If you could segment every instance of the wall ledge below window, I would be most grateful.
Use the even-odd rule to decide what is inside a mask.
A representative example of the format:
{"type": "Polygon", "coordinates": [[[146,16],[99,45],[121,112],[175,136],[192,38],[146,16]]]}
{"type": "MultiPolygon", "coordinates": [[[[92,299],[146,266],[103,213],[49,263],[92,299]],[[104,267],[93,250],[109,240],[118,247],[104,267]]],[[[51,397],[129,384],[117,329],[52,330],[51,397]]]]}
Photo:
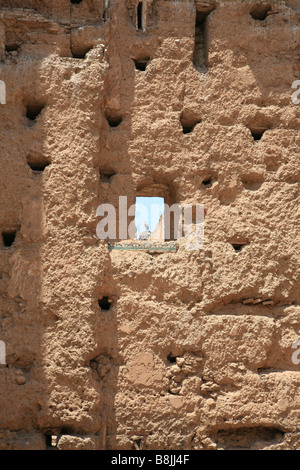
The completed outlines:
{"type": "Polygon", "coordinates": [[[108,242],[108,247],[109,251],[118,250],[138,251],[143,251],[153,253],[173,252],[177,252],[178,248],[178,244],[174,242],[149,241],[131,240],[125,240],[120,242],[108,242]]]}

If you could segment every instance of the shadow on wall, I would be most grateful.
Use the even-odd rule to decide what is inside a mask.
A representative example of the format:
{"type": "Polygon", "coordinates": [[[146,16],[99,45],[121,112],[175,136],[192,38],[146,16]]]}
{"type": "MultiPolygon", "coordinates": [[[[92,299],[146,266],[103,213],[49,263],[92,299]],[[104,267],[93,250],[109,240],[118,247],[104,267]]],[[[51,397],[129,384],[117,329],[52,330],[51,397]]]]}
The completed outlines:
{"type": "Polygon", "coordinates": [[[16,324],[5,332],[3,339],[7,347],[7,368],[2,369],[3,380],[9,382],[15,374],[17,383],[8,387],[7,400],[14,396],[17,386],[24,386],[24,401],[13,400],[14,410],[7,401],[7,415],[1,416],[1,427],[9,429],[30,429],[38,443],[37,448],[66,449],[73,442],[85,446],[84,434],[88,432],[95,448],[113,448],[117,431],[114,407],[120,359],[117,331],[118,294],[114,288],[111,262],[109,252],[103,251],[99,259],[99,245],[86,245],[92,238],[93,224],[87,226],[88,241],[82,243],[82,227],[77,214],[84,214],[87,221],[95,211],[104,191],[109,202],[113,204],[120,194],[128,194],[128,199],[135,203],[135,192],[128,146],[131,136],[131,107],[134,100],[135,67],[122,40],[127,28],[111,39],[110,67],[106,71],[104,93],[90,84],[86,58],[60,57],[57,68],[47,63],[47,57],[32,59],[28,67],[23,64],[21,75],[17,64],[6,78],[15,94],[5,110],[4,121],[10,122],[8,114],[13,115],[18,139],[11,132],[0,143],[13,151],[15,160],[7,153],[5,176],[11,188],[4,196],[5,207],[10,207],[11,192],[18,187],[18,198],[14,195],[15,206],[11,210],[15,215],[11,223],[4,209],[0,214],[3,237],[4,266],[9,265],[8,301],[16,306],[10,309],[13,318],[19,312],[26,316],[27,337],[24,333],[24,317],[16,319],[16,324]],[[95,131],[93,123],[86,120],[86,96],[93,101],[88,113],[103,124],[97,148],[85,136],[95,131]],[[72,286],[84,285],[80,280],[86,275],[90,281],[85,290],[75,288],[72,301],[65,295],[66,281],[72,286]],[[91,288],[91,265],[97,271],[97,289],[91,288]],[[89,256],[93,246],[92,263],[80,264],[83,251],[89,256]],[[94,300],[87,309],[81,305],[81,297],[92,299],[94,293],[94,300]],[[76,194],[88,193],[87,199],[76,200],[76,194]],[[97,176],[88,182],[94,164],[97,176]],[[119,76],[127,74],[127,83],[120,83],[119,76]],[[86,331],[92,331],[94,343],[86,335],[86,331]],[[33,422],[38,423],[39,432],[33,431],[33,422]],[[81,157],[86,154],[94,156],[90,159],[81,157]],[[16,163],[19,168],[18,176],[14,170],[16,163]],[[47,215],[47,237],[44,233],[47,215]],[[102,256],[107,258],[104,268],[102,256]],[[66,111],[71,118],[65,120],[66,111]],[[74,343],[78,345],[74,356],[74,343]],[[63,150],[68,141],[68,151],[63,150]],[[65,335],[67,327],[71,334],[65,335]],[[75,265],[74,256],[78,248],[75,265]],[[74,134],[74,120],[77,128],[74,134]],[[88,411],[81,411],[88,405],[88,411]],[[105,101],[98,100],[100,95],[105,101]]]}
{"type": "MultiPolygon", "coordinates": [[[[0,448],[43,449],[56,447],[57,443],[51,436],[70,435],[82,445],[81,435],[93,420],[93,427],[88,429],[95,442],[99,441],[100,425],[97,419],[100,411],[98,395],[93,404],[92,417],[83,414],[78,421],[77,410],[67,404],[71,395],[74,408],[82,409],[91,401],[90,394],[93,389],[92,370],[86,367],[84,376],[74,381],[69,372],[70,368],[78,373],[86,347],[78,341],[91,326],[91,311],[78,318],[82,310],[79,292],[70,299],[64,295],[66,284],[71,277],[72,257],[82,237],[82,228],[74,216],[77,202],[74,189],[82,190],[87,172],[79,164],[74,172],[73,152],[64,151],[71,131],[72,141],[83,142],[79,127],[85,122],[86,114],[82,111],[81,91],[90,92],[89,83],[72,81],[79,71],[83,73],[87,66],[83,59],[77,59],[58,53],[60,47],[64,52],[71,39],[59,30],[43,31],[43,21],[40,33],[47,35],[47,45],[28,40],[15,46],[14,34],[20,33],[4,15],[7,45],[0,43],[0,49],[4,51],[4,64],[0,69],[2,82],[7,84],[5,105],[0,106],[1,121],[5,130],[1,134],[0,186],[1,190],[0,225],[0,283],[4,294],[1,302],[0,335],[3,359],[3,342],[6,347],[6,367],[0,367],[0,383],[2,394],[1,428],[16,432],[16,438],[0,439],[0,448]],[[71,330],[68,345],[63,341],[67,323],[71,330]],[[48,61],[48,55],[57,53],[57,64],[48,61]],[[78,120],[74,139],[74,114],[78,120]],[[68,238],[70,231],[78,237],[76,246],[74,237],[68,238]],[[89,385],[81,396],[82,383],[89,385]],[[73,355],[74,345],[81,344],[76,350],[77,358],[73,355]],[[65,115],[69,111],[69,120],[65,120],[65,115]]],[[[20,27],[26,37],[27,20],[37,22],[36,13],[29,12],[20,27]]],[[[12,10],[8,13],[18,21],[21,12],[12,10]]],[[[97,178],[89,194],[97,193],[98,183],[97,178]]],[[[91,112],[101,111],[95,99],[91,112]]],[[[1,101],[5,98],[2,84],[1,101]]],[[[88,216],[93,212],[90,204],[88,216]]],[[[80,163],[85,161],[79,154],[80,163]]]]}
{"type": "Polygon", "coordinates": [[[0,449],[15,448],[19,450],[28,448],[45,449],[45,441],[41,432],[37,432],[34,422],[38,422],[43,403],[41,397],[47,396],[45,389],[45,379],[42,363],[43,359],[42,340],[45,325],[51,321],[51,315],[46,315],[42,308],[41,278],[42,253],[44,241],[44,216],[43,193],[44,177],[40,169],[32,170],[26,158],[41,155],[45,158],[44,147],[45,140],[44,131],[46,127],[42,116],[34,120],[34,124],[30,126],[26,115],[25,96],[46,96],[46,90],[43,86],[40,76],[38,62],[23,63],[21,67],[18,62],[11,62],[8,54],[0,68],[1,78],[0,87],[1,143],[0,180],[1,194],[0,221],[0,276],[3,295],[0,301],[1,306],[0,325],[0,362],[4,367],[0,367],[0,377],[2,409],[1,416],[1,428],[16,432],[15,436],[0,438],[0,449]],[[21,437],[26,434],[26,441],[21,437]]]}
{"type": "MultiPolygon", "coordinates": [[[[133,143],[137,141],[138,113],[145,103],[139,101],[134,113],[132,112],[136,99],[136,89],[141,87],[148,71],[148,66],[159,44],[156,37],[151,37],[150,29],[147,34],[151,41],[146,42],[142,35],[147,25],[145,11],[139,15],[141,6],[137,5],[137,11],[133,7],[130,21],[124,23],[121,19],[130,17],[127,4],[134,2],[117,2],[110,24],[111,30],[115,33],[110,36],[109,66],[105,80],[105,89],[102,113],[104,118],[99,143],[99,155],[94,164],[99,172],[99,187],[98,202],[112,204],[117,210],[117,221],[119,217],[119,196],[127,196],[128,207],[136,203],[136,197],[149,196],[164,197],[166,203],[171,205],[174,195],[168,184],[159,183],[164,178],[155,174],[155,167],[148,164],[147,159],[143,160],[143,149],[135,150],[133,143]],[[135,159],[140,152],[140,160],[135,159]],[[129,41],[124,41],[125,36],[129,41]]],[[[121,283],[117,253],[107,251],[99,268],[98,286],[95,290],[95,305],[99,310],[97,328],[97,345],[93,356],[90,360],[95,378],[100,383],[102,404],[101,425],[106,432],[105,449],[116,449],[120,444],[120,429],[124,424],[120,418],[121,411],[118,401],[120,390],[119,368],[124,364],[124,338],[119,336],[118,327],[126,315],[124,304],[126,286],[121,283]]],[[[134,214],[128,218],[128,225],[134,221],[134,214]]]]}
{"type": "MultiPolygon", "coordinates": [[[[95,164],[99,174],[99,181],[98,204],[107,203],[112,204],[116,209],[117,220],[119,220],[119,196],[127,196],[128,207],[135,203],[135,183],[132,177],[133,167],[130,158],[129,146],[132,136],[132,118],[131,113],[134,97],[136,74],[133,61],[129,58],[128,49],[124,38],[131,34],[136,34],[135,27],[128,31],[128,25],[119,23],[119,19],[127,15],[125,2],[119,2],[115,8],[114,13],[109,22],[109,26],[114,33],[110,38],[109,68],[105,77],[104,92],[105,99],[102,103],[103,125],[100,131],[99,148],[95,164]]],[[[103,247],[105,260],[99,265],[98,280],[98,287],[94,290],[95,306],[97,313],[97,338],[94,356],[90,362],[95,379],[99,383],[102,406],[101,407],[100,421],[104,436],[103,449],[115,449],[117,445],[118,423],[115,402],[118,389],[118,383],[119,369],[123,362],[118,335],[118,326],[121,312],[118,302],[122,293],[114,278],[114,266],[113,255],[108,251],[107,247],[103,247]]],[[[128,225],[134,220],[133,216],[128,218],[128,225]]],[[[117,239],[119,236],[119,227],[117,223],[117,239]]]]}

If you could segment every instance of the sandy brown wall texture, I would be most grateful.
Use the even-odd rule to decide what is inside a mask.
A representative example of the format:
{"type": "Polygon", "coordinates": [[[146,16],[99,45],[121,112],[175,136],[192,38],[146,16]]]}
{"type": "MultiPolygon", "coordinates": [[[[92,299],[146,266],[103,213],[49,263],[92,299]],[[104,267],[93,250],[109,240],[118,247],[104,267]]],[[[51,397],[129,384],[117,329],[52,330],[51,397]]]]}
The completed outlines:
{"type": "Polygon", "coordinates": [[[1,195],[0,218],[0,339],[6,347],[5,361],[0,367],[0,449],[289,449],[300,448],[300,365],[293,343],[300,338],[299,183],[300,105],[291,101],[293,83],[300,78],[300,5],[298,0],[260,2],[248,0],[182,1],[155,0],[144,2],[144,29],[137,29],[135,0],[0,0],[0,80],[6,84],[6,104],[0,104],[0,175],[1,195]],[[188,251],[180,238],[177,252],[109,251],[107,243],[96,237],[97,207],[104,202],[118,207],[118,196],[127,196],[131,205],[138,194],[164,195],[166,201],[181,204],[205,204],[205,240],[201,249],[188,251]],[[101,309],[98,301],[107,296],[111,301],[109,310],[101,309]]]}

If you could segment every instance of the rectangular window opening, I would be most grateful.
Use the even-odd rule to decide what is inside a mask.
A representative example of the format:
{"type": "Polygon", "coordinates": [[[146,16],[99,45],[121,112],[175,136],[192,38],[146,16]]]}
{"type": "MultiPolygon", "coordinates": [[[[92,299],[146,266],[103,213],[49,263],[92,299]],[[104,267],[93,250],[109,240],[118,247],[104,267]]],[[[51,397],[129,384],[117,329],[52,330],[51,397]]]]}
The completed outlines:
{"type": "MultiPolygon", "coordinates": [[[[167,202],[170,202],[168,196],[164,197],[161,193],[163,191],[158,191],[159,196],[154,195],[148,196],[149,192],[153,194],[150,187],[150,191],[140,191],[142,194],[136,197],[135,203],[128,208],[128,216],[125,226],[123,221],[119,218],[119,236],[115,236],[115,242],[112,237],[108,242],[108,250],[141,250],[153,254],[157,254],[167,252],[176,252],[178,248],[177,243],[169,243],[181,238],[176,236],[180,226],[180,206],[174,203],[170,208],[167,202]]],[[[120,201],[119,208],[119,216],[122,215],[122,204],[120,201]]]]}
{"type": "Polygon", "coordinates": [[[144,13],[143,2],[141,1],[138,2],[137,11],[137,29],[139,30],[143,30],[144,28],[144,22],[143,15],[144,13]]]}
{"type": "Polygon", "coordinates": [[[207,18],[210,13],[214,10],[215,6],[213,6],[208,9],[198,10],[198,8],[196,12],[195,35],[194,55],[193,62],[195,67],[198,71],[203,73],[207,72],[208,62],[208,41],[207,22],[207,18]]]}
{"type": "Polygon", "coordinates": [[[164,207],[164,198],[160,197],[137,197],[136,200],[135,223],[136,229],[136,236],[137,240],[146,241],[165,241],[164,207]]]}

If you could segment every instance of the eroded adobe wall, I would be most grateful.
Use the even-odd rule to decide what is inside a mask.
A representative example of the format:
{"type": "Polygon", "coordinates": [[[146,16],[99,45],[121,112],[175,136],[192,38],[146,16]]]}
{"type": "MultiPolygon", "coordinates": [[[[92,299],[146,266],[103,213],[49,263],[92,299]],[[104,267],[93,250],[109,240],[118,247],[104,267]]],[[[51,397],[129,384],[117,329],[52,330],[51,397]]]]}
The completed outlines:
{"type": "Polygon", "coordinates": [[[291,102],[292,83],[299,78],[299,9],[298,0],[272,1],[266,19],[254,19],[249,12],[269,2],[231,0],[202,2],[155,0],[148,2],[146,24],[137,32],[134,0],[83,0],[76,5],[67,0],[27,0],[0,0],[0,79],[6,83],[6,104],[1,106],[0,172],[1,186],[0,228],[4,236],[0,252],[0,340],[6,344],[6,365],[0,365],[0,449],[47,449],[51,444],[61,449],[144,449],[299,448],[299,366],[292,361],[292,343],[299,338],[300,288],[299,243],[299,107],[291,102]],[[153,195],[161,192],[169,203],[205,204],[205,239],[202,249],[188,252],[180,239],[177,252],[155,254],[144,251],[111,251],[96,235],[96,208],[102,203],[118,204],[119,195],[128,196],[128,206],[143,192],[153,195]],[[111,301],[109,310],[101,310],[97,301],[103,297],[111,301]]]}

